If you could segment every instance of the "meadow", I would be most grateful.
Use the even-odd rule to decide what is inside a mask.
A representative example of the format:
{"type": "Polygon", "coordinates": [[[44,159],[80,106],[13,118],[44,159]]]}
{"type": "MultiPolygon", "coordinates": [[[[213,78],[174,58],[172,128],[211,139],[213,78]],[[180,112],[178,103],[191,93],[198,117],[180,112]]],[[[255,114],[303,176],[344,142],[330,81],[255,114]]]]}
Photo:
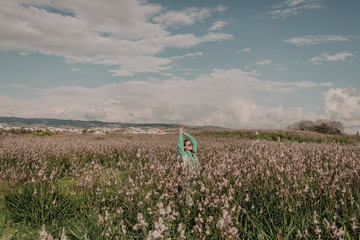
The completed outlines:
{"type": "Polygon", "coordinates": [[[359,136],[337,136],[291,131],[235,131],[199,131],[191,132],[198,142],[198,157],[202,166],[190,175],[181,163],[177,147],[178,136],[177,132],[161,135],[113,133],[103,135],[85,134],[36,135],[30,134],[16,135],[0,134],[0,239],[200,239],[360,239],[360,141],[359,136]],[[185,200],[185,189],[190,177],[192,180],[192,198],[188,204],[185,200]]]}

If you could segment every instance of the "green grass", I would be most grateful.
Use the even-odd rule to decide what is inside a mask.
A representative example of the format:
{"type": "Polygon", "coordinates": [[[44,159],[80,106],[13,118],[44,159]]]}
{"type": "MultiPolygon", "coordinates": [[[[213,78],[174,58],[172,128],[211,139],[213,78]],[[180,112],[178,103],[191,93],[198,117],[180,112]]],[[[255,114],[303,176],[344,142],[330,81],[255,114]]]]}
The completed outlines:
{"type": "Polygon", "coordinates": [[[46,136],[53,136],[54,134],[54,133],[48,130],[46,130],[39,132],[34,132],[30,134],[37,136],[43,136],[41,137],[46,136]]]}
{"type": "Polygon", "coordinates": [[[328,135],[319,133],[298,131],[276,130],[225,130],[223,131],[202,131],[194,135],[196,136],[211,137],[221,138],[240,139],[266,140],[271,141],[291,142],[308,143],[336,143],[344,145],[345,144],[356,144],[360,143],[360,136],[354,135],[347,135],[343,134],[339,135],[328,135]]]}

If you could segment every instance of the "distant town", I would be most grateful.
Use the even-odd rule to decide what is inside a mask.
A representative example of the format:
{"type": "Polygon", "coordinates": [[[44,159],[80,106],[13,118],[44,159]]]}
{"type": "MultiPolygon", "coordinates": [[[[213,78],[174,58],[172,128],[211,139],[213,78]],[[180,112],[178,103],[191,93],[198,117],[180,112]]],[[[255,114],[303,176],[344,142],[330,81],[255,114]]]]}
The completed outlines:
{"type": "MultiPolygon", "coordinates": [[[[0,133],[4,134],[9,133],[36,133],[47,132],[55,134],[64,133],[77,133],[81,134],[86,133],[98,134],[99,135],[114,132],[119,132],[137,134],[166,134],[175,132],[180,124],[165,124],[157,123],[143,124],[103,122],[99,121],[66,120],[56,119],[34,118],[1,117],[0,118],[0,133]]],[[[220,127],[206,126],[185,126],[190,130],[215,129],[225,129],[220,127]]]]}
{"type": "Polygon", "coordinates": [[[90,133],[97,134],[99,135],[117,131],[118,132],[120,131],[125,133],[144,134],[165,134],[170,132],[174,132],[174,129],[163,129],[144,127],[138,127],[116,128],[93,128],[89,129],[71,128],[66,128],[48,127],[44,128],[34,127],[12,127],[0,125],[0,130],[3,130],[3,132],[21,131],[26,132],[38,132],[49,131],[56,134],[57,133],[67,133],[65,132],[74,133],[80,133],[78,134],[86,133],[90,133]]]}

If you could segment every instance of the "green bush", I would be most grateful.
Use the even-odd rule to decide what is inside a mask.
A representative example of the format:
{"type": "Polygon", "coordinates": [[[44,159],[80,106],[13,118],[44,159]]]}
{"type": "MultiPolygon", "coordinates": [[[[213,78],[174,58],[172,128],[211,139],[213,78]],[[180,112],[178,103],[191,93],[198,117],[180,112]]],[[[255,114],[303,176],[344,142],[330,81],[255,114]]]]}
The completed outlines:
{"type": "Polygon", "coordinates": [[[34,132],[33,135],[38,136],[53,136],[54,134],[54,133],[48,130],[44,130],[46,131],[36,132],[34,132]]]}

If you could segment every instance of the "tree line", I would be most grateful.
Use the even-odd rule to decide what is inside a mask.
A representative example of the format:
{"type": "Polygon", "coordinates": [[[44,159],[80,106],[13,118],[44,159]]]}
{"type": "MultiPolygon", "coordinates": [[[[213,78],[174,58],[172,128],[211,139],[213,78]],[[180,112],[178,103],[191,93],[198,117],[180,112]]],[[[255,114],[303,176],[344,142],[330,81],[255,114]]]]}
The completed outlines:
{"type": "Polygon", "coordinates": [[[292,124],[286,127],[288,128],[286,129],[293,130],[309,131],[316,132],[326,134],[343,134],[344,132],[344,127],[342,123],[338,121],[331,120],[325,119],[319,119],[314,122],[310,120],[301,120],[292,124]]]}

